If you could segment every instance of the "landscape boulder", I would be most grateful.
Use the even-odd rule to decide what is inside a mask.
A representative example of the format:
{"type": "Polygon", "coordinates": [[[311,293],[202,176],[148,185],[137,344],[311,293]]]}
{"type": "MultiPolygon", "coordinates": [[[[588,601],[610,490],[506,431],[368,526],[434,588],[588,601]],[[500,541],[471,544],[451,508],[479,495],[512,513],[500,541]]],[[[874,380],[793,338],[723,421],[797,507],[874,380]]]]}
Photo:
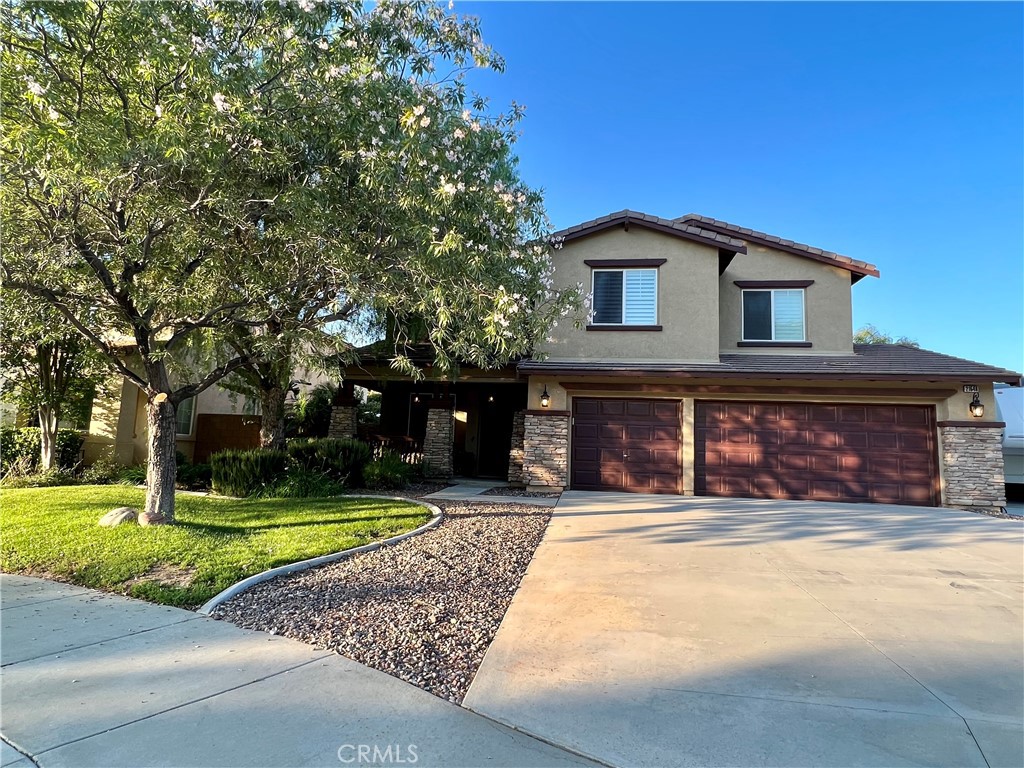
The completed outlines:
{"type": "Polygon", "coordinates": [[[123,524],[136,523],[138,518],[138,511],[134,509],[126,507],[121,507],[113,510],[102,516],[98,525],[105,527],[114,527],[123,524]]]}

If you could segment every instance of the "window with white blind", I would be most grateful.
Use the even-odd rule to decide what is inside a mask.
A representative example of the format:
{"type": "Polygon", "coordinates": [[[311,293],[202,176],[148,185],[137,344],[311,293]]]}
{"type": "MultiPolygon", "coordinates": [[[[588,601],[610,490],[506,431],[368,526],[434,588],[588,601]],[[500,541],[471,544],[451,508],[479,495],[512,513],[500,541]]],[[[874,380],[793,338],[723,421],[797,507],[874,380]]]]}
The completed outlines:
{"type": "Polygon", "coordinates": [[[655,325],[657,321],[657,269],[595,269],[592,274],[593,282],[593,325],[633,325],[638,326],[655,325]]]}
{"type": "Polygon", "coordinates": [[[804,289],[755,289],[743,291],[742,314],[742,329],[743,341],[805,342],[804,289]]]}
{"type": "Polygon", "coordinates": [[[195,398],[193,397],[182,401],[177,407],[176,416],[176,433],[181,436],[188,436],[192,434],[193,427],[195,398]]]}

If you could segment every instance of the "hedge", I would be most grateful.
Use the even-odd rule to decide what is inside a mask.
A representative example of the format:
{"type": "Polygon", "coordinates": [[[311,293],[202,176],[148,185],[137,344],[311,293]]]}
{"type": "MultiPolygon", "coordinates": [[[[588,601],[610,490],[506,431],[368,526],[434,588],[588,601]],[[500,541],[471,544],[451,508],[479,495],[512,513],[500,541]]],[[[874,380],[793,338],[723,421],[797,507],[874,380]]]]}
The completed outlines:
{"type": "Polygon", "coordinates": [[[345,438],[339,439],[321,438],[319,439],[298,439],[289,441],[287,445],[288,454],[295,466],[313,473],[324,474],[350,487],[362,487],[364,482],[363,472],[365,468],[372,458],[372,450],[369,445],[357,440],[345,438]]]}
{"type": "Polygon", "coordinates": [[[210,456],[211,483],[214,490],[227,496],[246,497],[274,484],[284,476],[288,457],[284,451],[257,449],[253,450],[227,450],[210,456]]]}
{"type": "MultiPolygon", "coordinates": [[[[36,427],[15,428],[3,426],[0,430],[0,470],[6,472],[15,464],[21,462],[29,469],[35,469],[39,465],[41,445],[40,429],[36,427]]],[[[56,462],[59,467],[70,469],[75,467],[79,461],[79,456],[84,439],[79,431],[67,429],[58,429],[56,440],[56,462]]]]}

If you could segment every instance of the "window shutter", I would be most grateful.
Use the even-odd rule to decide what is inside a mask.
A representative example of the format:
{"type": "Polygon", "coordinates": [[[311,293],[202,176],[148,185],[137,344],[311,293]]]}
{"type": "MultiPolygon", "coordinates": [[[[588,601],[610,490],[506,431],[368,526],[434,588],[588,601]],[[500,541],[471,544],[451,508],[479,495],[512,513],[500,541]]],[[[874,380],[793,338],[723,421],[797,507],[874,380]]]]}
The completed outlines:
{"type": "Polygon", "coordinates": [[[804,341],[803,290],[776,290],[774,297],[775,312],[774,319],[775,341],[804,341]]]}
{"type": "Polygon", "coordinates": [[[624,323],[635,325],[652,325],[656,323],[657,271],[649,269],[639,270],[634,269],[624,272],[626,305],[624,323]]]}
{"type": "Polygon", "coordinates": [[[593,275],[593,300],[594,324],[619,324],[623,322],[622,313],[622,303],[623,293],[622,289],[623,273],[619,271],[595,271],[593,275]]]}

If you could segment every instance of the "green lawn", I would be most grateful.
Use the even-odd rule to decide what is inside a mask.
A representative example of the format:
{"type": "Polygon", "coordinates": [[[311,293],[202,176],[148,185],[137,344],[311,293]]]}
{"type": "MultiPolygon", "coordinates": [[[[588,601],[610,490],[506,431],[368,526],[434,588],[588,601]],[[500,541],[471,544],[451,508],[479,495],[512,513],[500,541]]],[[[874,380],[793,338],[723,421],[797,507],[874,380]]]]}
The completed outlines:
{"type": "Polygon", "coordinates": [[[7,572],[46,576],[90,587],[128,594],[155,602],[194,608],[240,579],[277,566],[358,546],[401,533],[423,524],[431,515],[425,508],[408,503],[387,500],[354,498],[241,500],[177,495],[176,525],[159,527],[121,526],[105,529],[96,525],[103,513],[120,506],[143,507],[144,491],[130,487],[113,485],[16,489],[0,491],[0,569],[7,572]]]}

